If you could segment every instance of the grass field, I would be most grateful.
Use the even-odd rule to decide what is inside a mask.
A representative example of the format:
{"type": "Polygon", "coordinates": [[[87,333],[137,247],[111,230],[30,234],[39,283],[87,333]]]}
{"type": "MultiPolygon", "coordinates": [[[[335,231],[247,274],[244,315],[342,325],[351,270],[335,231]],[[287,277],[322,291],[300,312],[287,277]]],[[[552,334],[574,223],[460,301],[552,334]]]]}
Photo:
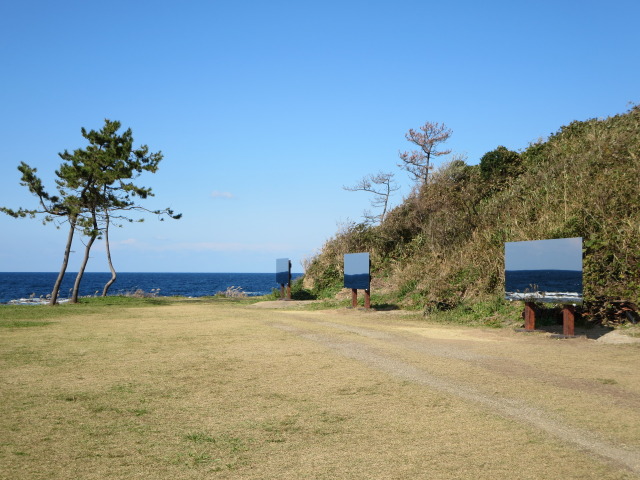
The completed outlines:
{"type": "Polygon", "coordinates": [[[636,345],[607,345],[587,339],[553,340],[545,336],[520,334],[510,330],[437,325],[397,312],[367,312],[349,309],[328,310],[272,309],[246,301],[146,299],[88,303],[74,306],[0,308],[0,479],[199,479],[203,478],[240,479],[499,479],[620,479],[640,477],[640,347],[636,345]]]}

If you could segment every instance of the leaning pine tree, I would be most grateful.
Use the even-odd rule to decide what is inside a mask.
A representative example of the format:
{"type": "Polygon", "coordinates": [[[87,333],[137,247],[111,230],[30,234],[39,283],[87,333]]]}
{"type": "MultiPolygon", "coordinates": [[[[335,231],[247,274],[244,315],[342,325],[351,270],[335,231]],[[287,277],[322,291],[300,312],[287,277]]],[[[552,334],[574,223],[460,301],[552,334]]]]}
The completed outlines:
{"type": "MultiPolygon", "coordinates": [[[[134,150],[131,128],[118,135],[122,123],[108,120],[100,131],[81,129],[82,135],[90,143],[86,148],[74,150],[73,154],[66,151],[60,155],[66,162],[61,168],[61,173],[71,175],[75,172],[81,172],[81,178],[91,179],[91,186],[83,198],[83,206],[87,212],[80,226],[83,232],[89,239],[85,247],[85,254],[74,285],[71,302],[77,303],[80,283],[95,239],[104,233],[108,261],[112,276],[103,290],[104,296],[117,277],[112,262],[109,244],[108,227],[115,220],[134,222],[126,213],[131,211],[146,212],[159,215],[162,221],[164,214],[174,219],[180,219],[182,214],[175,214],[169,207],[162,210],[149,210],[137,204],[137,199],[145,199],[153,194],[151,188],[136,185],[132,182],[144,172],[155,173],[163,156],[161,152],[150,153],[146,144],[134,150]]],[[[76,190],[81,187],[82,182],[72,185],[76,190]]]]}
{"type": "MultiPolygon", "coordinates": [[[[171,209],[148,210],[136,204],[136,198],[143,199],[153,195],[150,188],[137,186],[131,181],[145,171],[155,172],[162,157],[161,153],[149,153],[147,145],[133,150],[133,140],[130,128],[119,136],[120,122],[107,120],[100,131],[82,129],[82,134],[90,143],[85,149],[77,149],[72,154],[67,151],[58,154],[64,161],[56,172],[56,183],[59,196],[53,196],[46,192],[40,178],[36,176],[36,170],[23,162],[18,168],[22,175],[21,184],[28,187],[29,191],[39,199],[39,208],[13,210],[1,206],[0,211],[17,218],[44,215],[44,222],[68,223],[69,231],[62,266],[51,295],[50,305],[56,304],[61,283],[66,270],[75,230],[79,230],[88,237],[83,260],[74,284],[71,303],[77,302],[80,283],[94,242],[103,231],[107,232],[112,218],[134,221],[125,215],[127,211],[143,211],[178,219],[182,215],[175,215],[171,209]]],[[[107,237],[107,254],[113,277],[103,292],[105,296],[109,286],[115,279],[115,270],[112,266],[107,237]]]]}
{"type": "Polygon", "coordinates": [[[69,229],[61,269],[55,282],[49,301],[50,305],[56,305],[61,284],[67,267],[75,230],[86,212],[83,206],[82,198],[89,188],[89,183],[78,183],[74,192],[69,192],[67,188],[69,179],[61,175],[59,171],[55,172],[58,177],[56,181],[59,196],[52,195],[46,191],[40,178],[36,175],[37,169],[31,167],[22,161],[18,168],[21,173],[21,185],[26,186],[32,194],[38,198],[38,207],[31,209],[20,208],[16,210],[5,207],[0,207],[0,211],[16,218],[43,216],[43,223],[55,223],[58,227],[66,223],[69,229]]]}

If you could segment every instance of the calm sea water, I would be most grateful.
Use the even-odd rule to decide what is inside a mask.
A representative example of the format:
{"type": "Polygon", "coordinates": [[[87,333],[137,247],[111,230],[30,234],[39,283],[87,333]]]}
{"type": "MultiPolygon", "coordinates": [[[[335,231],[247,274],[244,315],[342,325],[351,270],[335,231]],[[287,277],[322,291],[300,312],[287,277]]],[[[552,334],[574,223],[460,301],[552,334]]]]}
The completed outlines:
{"type": "Polygon", "coordinates": [[[581,303],[583,290],[582,281],[582,271],[556,270],[520,270],[518,271],[505,271],[505,283],[506,299],[519,300],[526,298],[530,298],[536,301],[558,303],[581,303]]]}
{"type": "MultiPolygon", "coordinates": [[[[123,272],[118,274],[117,280],[108,291],[110,295],[122,294],[141,289],[147,292],[155,291],[159,296],[177,296],[196,297],[213,295],[232,286],[239,287],[250,296],[269,294],[274,288],[279,289],[274,273],[139,273],[123,272]]],[[[42,273],[24,272],[1,272],[0,277],[0,303],[31,297],[39,298],[50,294],[58,274],[51,272],[42,273]]],[[[110,273],[86,272],[83,277],[80,289],[80,296],[101,295],[104,286],[110,277],[110,273]]],[[[65,276],[60,291],[60,298],[69,297],[77,273],[68,272],[65,276]]],[[[292,274],[292,279],[299,278],[302,274],[292,274]]]]}

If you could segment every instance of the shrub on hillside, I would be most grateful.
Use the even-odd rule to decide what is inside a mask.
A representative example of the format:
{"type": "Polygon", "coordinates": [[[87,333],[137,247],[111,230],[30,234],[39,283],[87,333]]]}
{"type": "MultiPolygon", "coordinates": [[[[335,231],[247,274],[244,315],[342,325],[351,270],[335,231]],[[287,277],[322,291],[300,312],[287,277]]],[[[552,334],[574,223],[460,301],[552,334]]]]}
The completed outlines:
{"type": "Polygon", "coordinates": [[[469,166],[457,159],[444,165],[430,176],[429,182],[417,189],[387,215],[380,226],[351,224],[337,233],[310,262],[306,280],[321,292],[338,292],[342,285],[342,254],[366,250],[371,254],[373,274],[384,279],[385,289],[398,291],[396,296],[403,304],[442,305],[453,306],[489,295],[502,295],[504,290],[504,242],[580,236],[584,238],[584,279],[585,313],[595,315],[603,301],[626,300],[640,305],[640,248],[637,241],[640,222],[640,197],[637,192],[640,175],[640,107],[635,107],[626,113],[609,118],[574,122],[555,133],[545,142],[536,142],[519,154],[500,147],[484,156],[479,167],[469,166]]]}

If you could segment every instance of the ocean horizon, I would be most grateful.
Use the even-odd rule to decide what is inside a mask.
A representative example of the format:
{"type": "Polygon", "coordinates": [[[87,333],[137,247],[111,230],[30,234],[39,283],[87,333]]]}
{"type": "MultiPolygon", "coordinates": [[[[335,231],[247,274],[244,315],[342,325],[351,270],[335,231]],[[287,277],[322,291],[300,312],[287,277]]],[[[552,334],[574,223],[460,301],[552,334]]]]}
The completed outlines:
{"type": "Polygon", "coordinates": [[[561,270],[541,269],[539,270],[505,270],[505,299],[510,300],[537,301],[537,302],[571,304],[580,304],[583,300],[582,270],[561,270]]]}
{"type": "MultiPolygon", "coordinates": [[[[269,294],[275,289],[279,289],[275,273],[237,273],[229,272],[207,273],[172,272],[118,272],[116,281],[109,290],[108,295],[124,295],[140,290],[160,296],[173,296],[196,297],[209,296],[225,291],[230,287],[239,288],[249,296],[257,296],[269,294]]],[[[0,305],[23,299],[44,299],[50,295],[59,272],[0,272],[0,305]]],[[[80,287],[80,297],[100,296],[105,285],[111,277],[110,272],[85,272],[80,287]]],[[[60,290],[60,299],[69,298],[78,272],[66,272],[60,290]]],[[[304,274],[292,273],[292,281],[304,274]]]]}

